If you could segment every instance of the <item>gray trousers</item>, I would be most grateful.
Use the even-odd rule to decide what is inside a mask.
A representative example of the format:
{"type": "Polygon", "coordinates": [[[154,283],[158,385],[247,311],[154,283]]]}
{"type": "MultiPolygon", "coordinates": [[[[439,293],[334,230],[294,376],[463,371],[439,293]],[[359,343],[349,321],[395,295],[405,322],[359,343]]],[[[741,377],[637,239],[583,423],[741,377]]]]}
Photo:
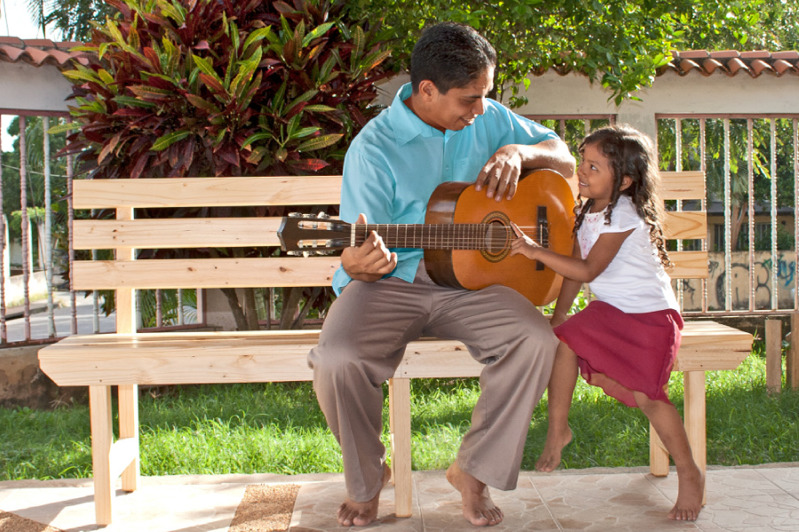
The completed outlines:
{"type": "Polygon", "coordinates": [[[474,291],[438,286],[429,279],[422,263],[413,284],[392,277],[372,283],[351,281],[332,305],[324,322],[319,343],[309,354],[309,365],[314,369],[314,388],[321,408],[333,433],[341,446],[347,492],[352,501],[363,502],[372,499],[381,489],[386,447],[381,443],[383,395],[381,385],[393,375],[403,356],[407,343],[421,336],[460,340],[466,344],[474,358],[485,365],[480,377],[481,395],[473,411],[471,427],[463,439],[457,458],[460,468],[489,486],[504,490],[515,489],[533,409],[545,390],[551,372],[557,341],[548,322],[530,302],[513,289],[497,285],[474,291]]]}

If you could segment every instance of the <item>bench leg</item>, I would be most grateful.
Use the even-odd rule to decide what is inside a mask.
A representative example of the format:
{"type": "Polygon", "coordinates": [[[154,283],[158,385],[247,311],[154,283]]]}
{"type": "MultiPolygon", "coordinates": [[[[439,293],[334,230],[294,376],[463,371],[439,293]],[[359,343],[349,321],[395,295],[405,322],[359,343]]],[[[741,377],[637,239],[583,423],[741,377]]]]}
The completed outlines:
{"type": "Polygon", "coordinates": [[[140,471],[139,448],[138,395],[138,385],[120,385],[118,390],[119,406],[119,432],[120,440],[126,440],[131,441],[134,448],[132,462],[122,471],[122,490],[130,492],[135,491],[138,487],[140,471]]]}
{"type": "Polygon", "coordinates": [[[650,473],[655,476],[660,477],[664,477],[668,475],[669,471],[669,455],[665,447],[655,429],[650,423],[649,433],[650,435],[650,473]]]}
{"type": "Polygon", "coordinates": [[[410,517],[412,513],[411,443],[410,432],[410,379],[404,378],[394,378],[389,380],[389,409],[390,417],[392,472],[395,488],[395,516],[400,517],[410,517]]]}
{"type": "MultiPolygon", "coordinates": [[[[694,459],[702,472],[706,473],[707,452],[706,447],[706,376],[704,371],[685,371],[684,376],[684,389],[685,395],[684,420],[686,431],[694,459]]],[[[702,499],[705,504],[706,495],[706,489],[702,499]]]]}
{"type": "Polygon", "coordinates": [[[92,445],[92,456],[96,521],[100,525],[110,525],[112,518],[112,508],[114,481],[111,472],[111,450],[113,439],[111,401],[111,386],[89,386],[89,393],[92,445]]]}

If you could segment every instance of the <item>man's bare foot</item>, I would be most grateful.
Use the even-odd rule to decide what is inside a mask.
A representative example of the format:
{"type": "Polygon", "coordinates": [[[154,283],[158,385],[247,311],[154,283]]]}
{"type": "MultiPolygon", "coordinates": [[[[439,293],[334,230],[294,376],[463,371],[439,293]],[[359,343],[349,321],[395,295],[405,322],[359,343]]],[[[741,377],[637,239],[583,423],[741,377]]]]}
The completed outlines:
{"type": "Polygon", "coordinates": [[[464,517],[474,526],[492,526],[501,522],[504,516],[500,508],[495,505],[489,495],[488,487],[471,475],[461,470],[455,461],[447,470],[446,477],[450,484],[462,494],[462,509],[464,517]]]}
{"type": "Polygon", "coordinates": [[[572,430],[567,426],[565,431],[548,430],[547,436],[544,448],[535,466],[535,470],[543,472],[550,472],[555,470],[560,463],[563,448],[572,441],[572,430]]]}
{"type": "Polygon", "coordinates": [[[337,511],[337,520],[340,525],[345,526],[366,526],[373,522],[377,516],[380,492],[388,482],[391,476],[391,470],[389,466],[384,463],[384,470],[381,488],[375,496],[371,500],[364,502],[359,502],[353,501],[348,498],[341,504],[337,511]]]}
{"type": "Polygon", "coordinates": [[[697,518],[701,509],[704,492],[704,475],[698,467],[694,467],[684,471],[678,471],[678,495],[677,500],[674,506],[668,514],[669,518],[674,520],[689,521],[695,521],[697,518]]]}

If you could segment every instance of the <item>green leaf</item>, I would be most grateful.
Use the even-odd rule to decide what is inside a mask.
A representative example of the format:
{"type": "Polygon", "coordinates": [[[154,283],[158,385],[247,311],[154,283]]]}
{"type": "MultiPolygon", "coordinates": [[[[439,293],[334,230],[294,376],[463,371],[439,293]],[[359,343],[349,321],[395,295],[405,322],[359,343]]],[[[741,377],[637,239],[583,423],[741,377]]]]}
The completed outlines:
{"type": "Polygon", "coordinates": [[[243,47],[245,51],[254,43],[259,42],[265,38],[269,37],[271,33],[271,27],[267,26],[267,27],[260,28],[250,33],[245,40],[243,47]]]}
{"type": "Polygon", "coordinates": [[[152,151],[161,151],[167,148],[174,143],[184,139],[193,133],[189,131],[182,130],[180,131],[175,131],[159,137],[153,144],[151,148],[152,151]]]}
{"type": "Polygon", "coordinates": [[[146,108],[154,108],[157,106],[155,103],[143,100],[139,98],[132,97],[123,95],[118,95],[112,99],[119,105],[124,106],[128,106],[146,108]]]}
{"type": "Polygon", "coordinates": [[[338,142],[343,136],[343,134],[330,134],[326,135],[322,135],[301,143],[297,148],[298,151],[312,151],[328,147],[338,142]]]}
{"type": "Polygon", "coordinates": [[[259,132],[248,137],[241,145],[242,149],[247,147],[251,144],[260,140],[272,138],[271,132],[259,132]]]}
{"type": "Polygon", "coordinates": [[[66,122],[66,123],[53,126],[47,130],[48,134],[59,134],[79,130],[81,125],[77,122],[66,122]]]}
{"type": "Polygon", "coordinates": [[[305,47],[309,45],[311,41],[323,35],[329,31],[331,27],[335,26],[335,22],[328,22],[316,27],[303,38],[302,42],[302,46],[305,47]]]}

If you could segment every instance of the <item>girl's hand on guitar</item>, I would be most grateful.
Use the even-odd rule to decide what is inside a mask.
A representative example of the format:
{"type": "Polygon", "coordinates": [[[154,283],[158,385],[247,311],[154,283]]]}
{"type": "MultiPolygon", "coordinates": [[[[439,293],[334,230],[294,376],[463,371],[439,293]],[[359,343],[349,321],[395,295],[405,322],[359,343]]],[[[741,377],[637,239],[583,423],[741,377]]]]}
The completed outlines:
{"type": "MultiPolygon", "coordinates": [[[[397,254],[389,251],[381,237],[373,231],[361,246],[345,248],[342,252],[341,258],[342,266],[348,275],[353,279],[369,282],[373,282],[378,280],[395,269],[397,265],[397,254]]],[[[365,225],[367,222],[365,214],[361,213],[356,223],[365,225]]]]}
{"type": "Polygon", "coordinates": [[[515,195],[522,168],[522,157],[517,145],[507,145],[500,148],[486,163],[477,178],[475,185],[476,190],[480,191],[485,187],[487,197],[500,201],[504,198],[510,199],[515,195]]]}
{"type": "Polygon", "coordinates": [[[525,234],[515,223],[511,222],[511,227],[517,237],[511,243],[511,255],[521,254],[531,259],[537,258],[537,252],[543,248],[531,238],[525,234]]]}

